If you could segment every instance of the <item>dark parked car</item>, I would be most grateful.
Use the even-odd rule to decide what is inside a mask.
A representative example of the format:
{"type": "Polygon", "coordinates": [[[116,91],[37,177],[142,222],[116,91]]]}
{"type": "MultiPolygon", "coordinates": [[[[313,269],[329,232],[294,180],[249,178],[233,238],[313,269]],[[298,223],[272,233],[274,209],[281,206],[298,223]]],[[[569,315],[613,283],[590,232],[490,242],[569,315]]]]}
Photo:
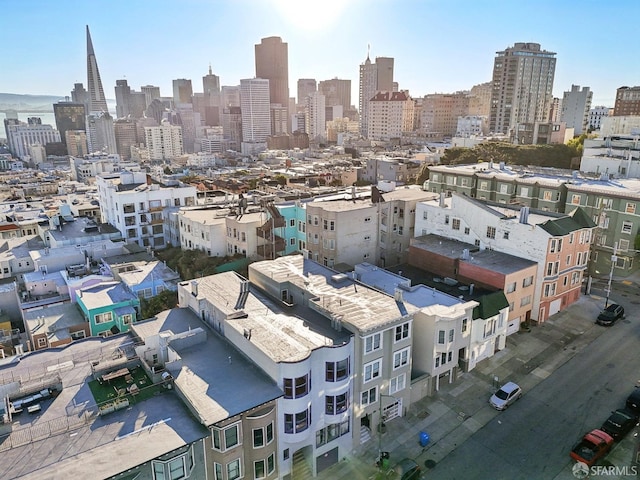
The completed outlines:
{"type": "Polygon", "coordinates": [[[395,473],[394,479],[401,480],[418,480],[420,477],[420,468],[418,464],[413,460],[408,458],[403,458],[398,464],[394,466],[393,470],[395,473]]]}
{"type": "Polygon", "coordinates": [[[614,324],[616,320],[624,316],[624,309],[621,305],[615,304],[611,304],[604,310],[598,315],[596,322],[598,324],[606,326],[610,326],[614,324]]]}
{"type": "Polygon", "coordinates": [[[636,388],[629,396],[626,401],[626,409],[630,410],[636,414],[640,415],[640,388],[636,388]]]}
{"type": "Polygon", "coordinates": [[[630,410],[626,409],[619,409],[614,412],[611,415],[602,425],[601,430],[607,433],[616,441],[618,441],[624,437],[638,422],[638,415],[630,410]]]}

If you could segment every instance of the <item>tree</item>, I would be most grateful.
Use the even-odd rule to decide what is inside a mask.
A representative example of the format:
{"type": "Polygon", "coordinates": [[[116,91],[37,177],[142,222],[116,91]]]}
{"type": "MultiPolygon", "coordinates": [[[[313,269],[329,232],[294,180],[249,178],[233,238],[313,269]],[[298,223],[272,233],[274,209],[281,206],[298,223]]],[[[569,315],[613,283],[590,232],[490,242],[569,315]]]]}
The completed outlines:
{"type": "Polygon", "coordinates": [[[173,172],[169,166],[165,166],[163,172],[165,173],[163,174],[171,175],[173,172]]]}
{"type": "Polygon", "coordinates": [[[178,303],[178,299],[177,292],[169,290],[165,290],[149,299],[141,299],[141,310],[142,318],[145,319],[153,317],[162,311],[171,309],[176,307],[178,303]]]}

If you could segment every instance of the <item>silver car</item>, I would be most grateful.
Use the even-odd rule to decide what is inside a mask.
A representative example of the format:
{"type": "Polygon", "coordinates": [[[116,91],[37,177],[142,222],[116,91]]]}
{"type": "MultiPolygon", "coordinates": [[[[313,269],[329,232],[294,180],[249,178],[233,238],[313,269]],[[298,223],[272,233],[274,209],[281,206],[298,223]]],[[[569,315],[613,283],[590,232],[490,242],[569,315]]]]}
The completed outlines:
{"type": "Polygon", "coordinates": [[[492,406],[498,410],[504,410],[522,396],[522,389],[518,385],[513,382],[508,382],[501,387],[497,392],[490,397],[489,402],[492,406]]]}

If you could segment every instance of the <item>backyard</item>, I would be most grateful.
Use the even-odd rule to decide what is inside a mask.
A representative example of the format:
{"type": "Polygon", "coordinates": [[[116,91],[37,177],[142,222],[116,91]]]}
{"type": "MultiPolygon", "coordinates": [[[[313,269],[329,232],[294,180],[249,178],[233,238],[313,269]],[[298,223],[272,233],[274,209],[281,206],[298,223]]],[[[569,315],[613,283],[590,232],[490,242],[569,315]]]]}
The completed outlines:
{"type": "Polygon", "coordinates": [[[99,407],[102,414],[118,409],[118,405],[122,407],[145,400],[164,391],[162,386],[153,384],[142,367],[137,366],[129,369],[125,368],[100,376],[100,379],[89,381],[89,387],[96,403],[99,407]],[[115,408],[112,410],[108,410],[110,406],[115,408]]]}

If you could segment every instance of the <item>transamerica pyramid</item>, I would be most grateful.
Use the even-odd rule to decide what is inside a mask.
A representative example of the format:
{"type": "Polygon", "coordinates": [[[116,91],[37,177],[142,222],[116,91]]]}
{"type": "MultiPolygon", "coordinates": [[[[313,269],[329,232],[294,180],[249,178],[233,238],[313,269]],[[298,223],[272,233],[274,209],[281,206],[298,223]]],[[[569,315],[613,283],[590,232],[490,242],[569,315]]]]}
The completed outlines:
{"type": "Polygon", "coordinates": [[[88,25],[86,26],[87,46],[87,75],[89,102],[89,113],[100,112],[108,112],[108,109],[99,71],[96,58],[93,47],[88,25]]]}

